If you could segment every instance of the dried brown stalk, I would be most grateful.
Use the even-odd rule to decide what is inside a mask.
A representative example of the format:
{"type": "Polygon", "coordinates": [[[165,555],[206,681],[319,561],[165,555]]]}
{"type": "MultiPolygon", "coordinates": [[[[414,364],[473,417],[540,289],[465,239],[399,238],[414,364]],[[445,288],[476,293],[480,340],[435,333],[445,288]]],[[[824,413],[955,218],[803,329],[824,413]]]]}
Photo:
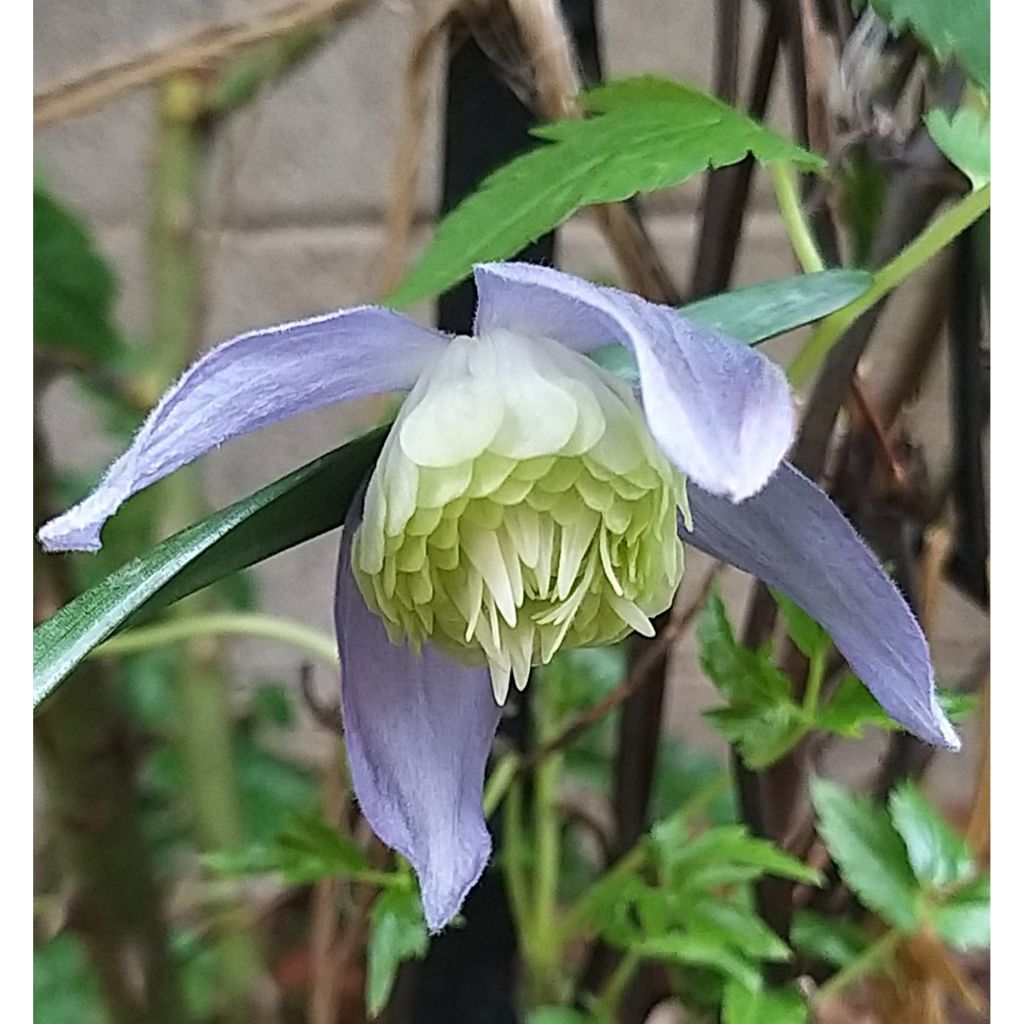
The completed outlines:
{"type": "Polygon", "coordinates": [[[300,0],[270,10],[252,18],[203,28],[159,48],[129,57],[41,87],[34,95],[34,122],[37,127],[84,114],[136,88],[154,84],[172,74],[192,71],[201,72],[216,69],[223,61],[244,49],[319,22],[348,15],[364,4],[367,0],[300,0]]]}

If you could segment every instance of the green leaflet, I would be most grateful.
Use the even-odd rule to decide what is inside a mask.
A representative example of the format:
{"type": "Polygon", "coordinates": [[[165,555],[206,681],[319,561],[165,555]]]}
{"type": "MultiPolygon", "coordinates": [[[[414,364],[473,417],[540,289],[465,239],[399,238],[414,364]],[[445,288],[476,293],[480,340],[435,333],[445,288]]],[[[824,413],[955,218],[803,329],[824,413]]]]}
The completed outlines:
{"type": "Polygon", "coordinates": [[[384,1007],[390,995],[398,969],[403,961],[425,955],[429,940],[418,896],[410,890],[394,888],[382,891],[376,899],[370,914],[371,922],[367,961],[366,992],[366,1007],[369,1018],[376,1017],[384,1007]]]}
{"type": "Polygon", "coordinates": [[[920,924],[921,910],[918,899],[919,885],[909,862],[903,841],[883,808],[877,806],[867,797],[852,793],[830,780],[817,776],[810,783],[811,796],[818,820],[817,828],[845,881],[862,902],[899,931],[909,933],[920,924]]]}
{"type": "Polygon", "coordinates": [[[954,57],[967,75],[987,92],[990,88],[990,19],[989,0],[870,0],[872,7],[898,32],[907,29],[941,61],[954,57]]]}
{"type": "Polygon", "coordinates": [[[646,77],[611,83],[585,94],[584,101],[594,116],[542,125],[533,134],[549,142],[501,166],[441,222],[427,250],[387,301],[398,307],[440,293],[467,277],[475,263],[508,258],[532,241],[564,222],[574,211],[589,205],[618,201],[680,183],[707,169],[737,163],[751,153],[762,165],[783,159],[807,170],[821,171],[826,161],[760,125],[733,108],[695,88],[665,79],[646,77]]]}

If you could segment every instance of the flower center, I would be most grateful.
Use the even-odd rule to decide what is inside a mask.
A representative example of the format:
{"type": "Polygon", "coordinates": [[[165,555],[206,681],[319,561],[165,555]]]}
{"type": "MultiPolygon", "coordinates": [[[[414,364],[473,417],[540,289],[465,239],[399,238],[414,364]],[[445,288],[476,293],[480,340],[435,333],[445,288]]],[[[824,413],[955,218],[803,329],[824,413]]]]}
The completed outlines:
{"type": "Polygon", "coordinates": [[[649,618],[668,608],[683,573],[682,547],[677,536],[677,508],[686,513],[685,481],[662,455],[629,388],[581,355],[547,338],[527,338],[500,330],[480,339],[456,337],[436,364],[424,373],[403,405],[368,487],[362,520],[353,542],[353,572],[368,606],[380,616],[392,641],[419,647],[427,639],[463,663],[489,665],[496,701],[505,702],[511,676],[522,690],[532,664],[548,662],[560,647],[598,645],[618,641],[632,629],[653,634],[649,618]]]}

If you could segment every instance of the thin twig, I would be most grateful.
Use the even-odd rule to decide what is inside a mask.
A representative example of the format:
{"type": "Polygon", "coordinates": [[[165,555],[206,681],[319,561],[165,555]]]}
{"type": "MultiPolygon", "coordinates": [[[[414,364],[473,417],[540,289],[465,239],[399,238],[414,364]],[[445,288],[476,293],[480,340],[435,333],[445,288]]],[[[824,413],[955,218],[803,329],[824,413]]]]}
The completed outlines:
{"type": "MultiPolygon", "coordinates": [[[[309,1024],[335,1024],[338,1018],[338,978],[333,951],[338,922],[337,894],[339,882],[338,877],[330,876],[320,880],[314,888],[312,899],[310,941],[312,959],[311,988],[307,1020],[309,1024]]],[[[323,776],[323,807],[325,819],[334,827],[340,825],[345,796],[343,773],[337,750],[333,750],[323,776]]]]}
{"type": "Polygon", "coordinates": [[[532,751],[520,761],[520,771],[527,771],[570,743],[637,692],[649,678],[651,668],[666,655],[672,645],[691,623],[703,607],[713,584],[723,565],[716,562],[708,572],[697,594],[680,610],[674,609],[665,626],[634,664],[626,679],[613,691],[595,705],[575,717],[547,742],[532,751]]]}
{"type": "Polygon", "coordinates": [[[300,0],[267,11],[254,18],[201,28],[160,48],[126,58],[42,87],[36,91],[34,98],[34,122],[36,127],[83,114],[136,88],[153,84],[173,73],[210,70],[241,50],[317,22],[348,15],[367,0],[300,0]]]}
{"type": "Polygon", "coordinates": [[[316,694],[313,685],[313,664],[304,661],[300,666],[300,690],[304,701],[313,719],[321,726],[339,736],[343,736],[344,732],[343,720],[340,705],[322,702],[316,694]]]}

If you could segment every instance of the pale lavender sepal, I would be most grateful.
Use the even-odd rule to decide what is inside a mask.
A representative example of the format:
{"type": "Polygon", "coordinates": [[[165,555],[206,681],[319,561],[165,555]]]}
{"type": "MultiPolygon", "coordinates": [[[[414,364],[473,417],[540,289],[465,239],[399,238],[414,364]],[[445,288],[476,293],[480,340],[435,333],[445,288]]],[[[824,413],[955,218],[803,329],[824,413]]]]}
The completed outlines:
{"type": "Polygon", "coordinates": [[[677,468],[706,490],[739,501],[759,491],[790,447],[794,429],[794,411],[788,385],[780,369],[754,350],[714,330],[696,324],[669,307],[656,305],[616,289],[594,285],[550,268],[520,263],[477,265],[475,275],[479,299],[475,329],[477,335],[499,328],[552,338],[583,353],[617,341],[630,346],[638,364],[642,402],[651,432],[677,468]]]}
{"type": "Polygon", "coordinates": [[[419,880],[426,922],[431,932],[437,932],[452,920],[488,862],[492,845],[482,811],[485,767],[501,713],[494,700],[487,670],[461,666],[426,644],[421,655],[390,642],[379,618],[368,609],[352,575],[350,559],[351,536],[360,514],[351,510],[343,532],[337,591],[336,620],[342,669],[342,700],[346,747],[353,784],[363,814],[379,838],[410,860],[419,880]]]}
{"type": "Polygon", "coordinates": [[[373,307],[363,307],[251,332],[217,346],[194,363],[165,394],[143,424],[128,450],[112,464],[101,483],[87,498],[40,529],[38,536],[45,550],[99,550],[101,526],[127,498],[226,441],[296,415],[345,400],[410,388],[426,365],[444,351],[446,336],[417,325],[396,312],[373,307]]]}
{"type": "Polygon", "coordinates": [[[925,637],[901,594],[841,512],[826,494],[789,464],[785,462],[756,496],[737,505],[692,486],[688,491],[694,531],[679,530],[684,541],[757,577],[795,601],[827,630],[852,669],[868,687],[891,718],[928,743],[955,750],[961,743],[937,701],[933,670],[925,637]]]}

